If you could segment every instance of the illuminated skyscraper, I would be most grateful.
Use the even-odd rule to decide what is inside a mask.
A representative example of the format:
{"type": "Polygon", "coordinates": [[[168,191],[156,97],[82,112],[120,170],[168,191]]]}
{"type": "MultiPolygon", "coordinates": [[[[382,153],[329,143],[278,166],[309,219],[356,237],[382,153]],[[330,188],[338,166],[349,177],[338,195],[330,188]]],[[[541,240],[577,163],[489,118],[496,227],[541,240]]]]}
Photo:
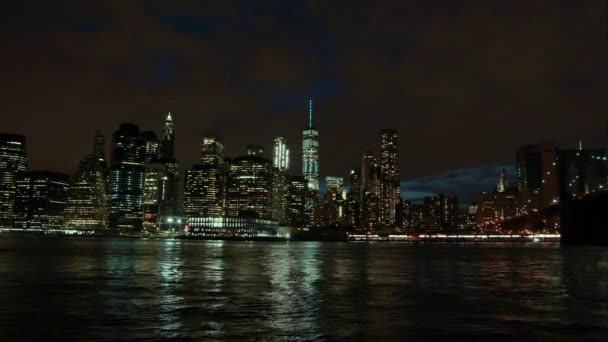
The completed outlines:
{"type": "Polygon", "coordinates": [[[108,220],[106,182],[104,171],[100,165],[100,160],[99,155],[95,156],[95,149],[94,154],[85,156],[80,162],[76,173],[72,178],[69,189],[64,214],[64,225],[66,229],[87,230],[97,230],[107,228],[108,220]]]}
{"type": "Polygon", "coordinates": [[[163,129],[163,134],[161,142],[161,155],[162,159],[167,160],[173,160],[175,157],[175,134],[173,122],[170,111],[166,117],[163,129]]]}
{"type": "Polygon", "coordinates": [[[275,137],[273,145],[273,167],[274,167],[282,171],[289,170],[290,162],[290,151],[286,144],[286,140],[282,137],[275,137]]]}
{"type": "Polygon", "coordinates": [[[9,134],[0,134],[0,227],[11,227],[13,222],[15,194],[15,185],[16,173],[27,169],[27,163],[26,144],[25,137],[21,135],[9,134]]]}
{"type": "Polygon", "coordinates": [[[288,219],[288,191],[290,175],[289,170],[290,161],[289,156],[290,152],[283,137],[276,137],[273,142],[273,191],[272,195],[273,207],[273,219],[277,220],[280,223],[285,223],[288,219]]]}
{"type": "Polygon", "coordinates": [[[118,130],[113,133],[110,184],[109,194],[110,196],[110,212],[109,219],[111,228],[140,229],[142,225],[143,209],[143,189],[144,185],[146,153],[145,149],[146,145],[137,125],[127,123],[123,123],[118,130]]]}
{"type": "Polygon", "coordinates": [[[167,165],[157,162],[152,163],[146,163],[145,168],[145,174],[142,198],[143,202],[143,228],[150,232],[158,231],[160,228],[160,215],[163,203],[167,200],[168,180],[168,174],[167,165]]]}
{"type": "Polygon", "coordinates": [[[312,100],[310,100],[308,111],[309,115],[308,126],[303,131],[303,142],[302,149],[303,161],[302,165],[303,169],[302,173],[307,182],[307,188],[309,192],[307,199],[306,212],[311,222],[314,216],[314,210],[318,203],[319,193],[319,134],[313,125],[312,114],[312,100]]]}
{"type": "Polygon", "coordinates": [[[227,169],[225,211],[227,216],[233,217],[244,216],[253,216],[263,219],[272,219],[272,165],[270,161],[264,158],[257,156],[242,156],[228,162],[227,169]]]}
{"type": "Polygon", "coordinates": [[[381,167],[371,151],[366,151],[363,156],[362,167],[362,181],[363,185],[361,213],[361,224],[368,228],[372,228],[381,223],[381,192],[382,188],[381,177],[381,167]]]}
{"type": "Polygon", "coordinates": [[[14,227],[25,229],[63,229],[64,225],[64,212],[69,184],[69,176],[55,172],[41,171],[25,171],[17,174],[16,183],[16,187],[14,219],[14,227]]]}
{"type": "Polygon", "coordinates": [[[381,158],[380,162],[381,168],[381,180],[382,184],[381,195],[381,222],[386,225],[394,225],[395,221],[396,210],[400,197],[399,161],[398,148],[398,134],[397,130],[389,129],[385,129],[381,131],[381,158]]]}
{"type": "Polygon", "coordinates": [[[223,172],[222,168],[216,166],[203,164],[204,165],[194,165],[191,169],[186,172],[184,199],[184,215],[188,224],[193,219],[204,217],[219,217],[223,215],[224,190],[223,183],[223,172]]]}
{"type": "Polygon", "coordinates": [[[347,202],[346,206],[347,210],[346,217],[347,215],[346,222],[350,225],[357,226],[360,224],[361,206],[361,175],[360,168],[353,168],[349,173],[349,181],[350,187],[349,192],[347,198],[347,202]]]}
{"type": "Polygon", "coordinates": [[[223,146],[217,138],[213,137],[204,137],[201,146],[201,164],[204,165],[216,166],[224,161],[223,146]]]}

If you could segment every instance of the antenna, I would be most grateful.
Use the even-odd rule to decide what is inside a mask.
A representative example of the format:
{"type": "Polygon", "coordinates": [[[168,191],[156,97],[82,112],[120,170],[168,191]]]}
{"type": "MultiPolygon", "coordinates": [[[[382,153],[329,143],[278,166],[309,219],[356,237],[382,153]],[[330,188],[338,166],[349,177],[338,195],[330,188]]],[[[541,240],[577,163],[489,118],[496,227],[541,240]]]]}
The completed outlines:
{"type": "Polygon", "coordinates": [[[312,129],[312,99],[309,99],[309,129],[312,129]]]}

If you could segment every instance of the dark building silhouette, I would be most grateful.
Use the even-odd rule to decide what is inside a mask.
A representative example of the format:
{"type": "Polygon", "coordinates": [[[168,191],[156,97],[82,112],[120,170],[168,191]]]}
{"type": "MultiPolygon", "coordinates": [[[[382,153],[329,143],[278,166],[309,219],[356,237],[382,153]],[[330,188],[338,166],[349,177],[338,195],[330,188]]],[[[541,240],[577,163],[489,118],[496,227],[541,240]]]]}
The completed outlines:
{"type": "Polygon", "coordinates": [[[14,216],[14,227],[24,229],[64,229],[64,211],[66,203],[69,186],[69,176],[60,173],[45,171],[26,171],[17,173],[14,216]]]}
{"type": "Polygon", "coordinates": [[[308,223],[308,217],[305,208],[308,191],[307,186],[307,180],[302,176],[290,176],[288,184],[288,209],[287,220],[290,225],[296,227],[302,227],[308,223]]]}
{"type": "Polygon", "coordinates": [[[16,173],[27,170],[26,138],[22,135],[10,134],[1,133],[0,136],[0,227],[11,227],[13,223],[16,179],[16,173]]]}

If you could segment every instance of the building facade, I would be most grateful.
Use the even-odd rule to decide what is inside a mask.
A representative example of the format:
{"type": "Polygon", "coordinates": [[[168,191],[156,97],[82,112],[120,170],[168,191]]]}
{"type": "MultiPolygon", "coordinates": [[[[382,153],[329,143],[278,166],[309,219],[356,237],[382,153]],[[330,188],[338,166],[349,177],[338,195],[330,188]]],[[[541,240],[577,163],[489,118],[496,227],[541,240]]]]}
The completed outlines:
{"type": "Polygon", "coordinates": [[[381,191],[381,220],[384,225],[394,225],[395,221],[397,204],[399,203],[400,197],[399,159],[398,147],[398,131],[393,129],[385,129],[381,131],[381,153],[380,157],[382,190],[381,191]]]}
{"type": "Polygon", "coordinates": [[[123,123],[118,130],[113,133],[112,146],[111,167],[111,171],[109,183],[110,209],[109,216],[110,228],[121,229],[137,230],[142,228],[143,210],[143,191],[145,175],[146,147],[145,141],[140,132],[138,126],[127,123],[123,123]]]}
{"type": "Polygon", "coordinates": [[[16,185],[14,220],[14,228],[33,230],[37,229],[44,230],[52,229],[57,230],[64,228],[64,214],[70,181],[69,176],[60,173],[44,171],[25,171],[17,174],[16,185]]]}
{"type": "Polygon", "coordinates": [[[27,165],[26,140],[23,135],[7,134],[0,134],[0,227],[10,228],[13,224],[16,186],[16,176],[18,172],[27,171],[27,165]]]}
{"type": "Polygon", "coordinates": [[[75,230],[99,230],[108,228],[108,211],[107,206],[108,202],[107,191],[107,184],[104,173],[104,169],[99,164],[99,156],[95,157],[95,150],[94,154],[86,155],[80,162],[77,170],[70,183],[69,191],[67,197],[64,214],[64,225],[66,229],[75,230]]]}

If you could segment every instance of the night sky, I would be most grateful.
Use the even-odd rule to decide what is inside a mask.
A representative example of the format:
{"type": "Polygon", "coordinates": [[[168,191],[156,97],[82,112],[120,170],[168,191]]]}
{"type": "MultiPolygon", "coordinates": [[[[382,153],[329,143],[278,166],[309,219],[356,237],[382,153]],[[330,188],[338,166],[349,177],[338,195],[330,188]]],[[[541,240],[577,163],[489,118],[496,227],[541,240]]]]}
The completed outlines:
{"type": "Polygon", "coordinates": [[[26,134],[31,169],[47,169],[72,173],[81,157],[90,150],[95,129],[101,129],[108,142],[119,123],[130,121],[145,129],[160,131],[165,112],[171,111],[176,125],[177,157],[186,167],[198,161],[201,136],[206,133],[220,134],[229,157],[244,153],[245,144],[264,144],[268,150],[274,136],[285,136],[293,153],[292,170],[300,171],[301,132],[307,121],[307,99],[313,97],[315,124],[320,132],[320,175],[346,175],[348,168],[360,164],[363,149],[378,149],[380,128],[398,128],[401,142],[401,174],[411,198],[439,190],[460,193],[466,198],[495,183],[499,169],[514,162],[517,146],[549,139],[565,147],[575,147],[581,138],[585,146],[606,146],[606,98],[606,1],[368,1],[117,1],[4,1],[0,8],[0,101],[3,115],[0,131],[26,134]]]}

